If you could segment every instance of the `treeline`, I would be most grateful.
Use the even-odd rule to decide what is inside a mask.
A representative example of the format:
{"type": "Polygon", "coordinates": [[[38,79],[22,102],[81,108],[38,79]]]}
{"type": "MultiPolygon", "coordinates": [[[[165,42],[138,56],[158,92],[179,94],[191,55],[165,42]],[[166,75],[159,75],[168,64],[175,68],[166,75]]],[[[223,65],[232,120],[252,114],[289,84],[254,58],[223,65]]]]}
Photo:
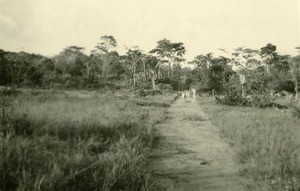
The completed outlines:
{"type": "Polygon", "coordinates": [[[126,54],[121,55],[116,51],[117,43],[116,39],[112,36],[102,36],[89,55],[84,53],[85,48],[77,46],[70,46],[63,49],[60,53],[55,56],[50,58],[40,55],[22,52],[18,53],[0,50],[0,86],[22,87],[63,88],[83,88],[87,89],[110,88],[156,89],[179,90],[185,90],[192,86],[200,91],[215,94],[225,94],[231,91],[239,92],[244,95],[261,94],[282,92],[289,92],[298,95],[298,85],[300,77],[299,61],[299,57],[292,57],[288,55],[280,55],[277,51],[275,45],[269,44],[257,50],[242,47],[238,48],[232,53],[227,53],[227,56],[214,57],[211,53],[198,55],[193,60],[188,63],[196,67],[192,69],[182,67],[183,58],[186,50],[182,42],[172,42],[166,39],[158,40],[157,45],[154,49],[147,53],[143,51],[137,46],[127,48],[126,54]],[[245,81],[241,87],[240,78],[244,78],[245,81]]]}
{"type": "Polygon", "coordinates": [[[280,55],[276,50],[276,45],[268,44],[258,50],[241,47],[237,49],[227,57],[219,56],[221,57],[215,57],[211,54],[199,55],[191,61],[196,67],[193,71],[194,77],[191,79],[197,79],[194,83],[196,87],[198,87],[200,91],[224,95],[232,94],[236,96],[264,95],[269,94],[274,95],[279,93],[288,94],[294,94],[297,99],[299,87],[300,73],[300,56],[292,57],[289,55],[280,55]]]}
{"type": "Polygon", "coordinates": [[[146,53],[136,46],[127,48],[126,55],[121,55],[116,51],[117,43],[116,39],[112,36],[102,36],[99,41],[89,55],[84,53],[85,47],[71,46],[65,48],[57,55],[50,58],[40,55],[23,52],[18,53],[14,52],[8,52],[0,49],[0,86],[23,87],[62,88],[118,88],[122,87],[152,89],[163,88],[176,89],[181,88],[179,71],[182,74],[180,63],[185,52],[184,43],[173,43],[165,39],[158,41],[157,47],[153,49],[150,53],[146,53]]]}

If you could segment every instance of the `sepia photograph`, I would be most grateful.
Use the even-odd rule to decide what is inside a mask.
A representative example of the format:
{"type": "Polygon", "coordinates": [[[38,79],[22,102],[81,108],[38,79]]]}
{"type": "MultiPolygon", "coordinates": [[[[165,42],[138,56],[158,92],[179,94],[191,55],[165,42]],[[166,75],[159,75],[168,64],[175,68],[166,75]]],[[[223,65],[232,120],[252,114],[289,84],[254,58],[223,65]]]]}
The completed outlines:
{"type": "Polygon", "coordinates": [[[300,191],[300,0],[87,0],[0,0],[0,191],[300,191]]]}

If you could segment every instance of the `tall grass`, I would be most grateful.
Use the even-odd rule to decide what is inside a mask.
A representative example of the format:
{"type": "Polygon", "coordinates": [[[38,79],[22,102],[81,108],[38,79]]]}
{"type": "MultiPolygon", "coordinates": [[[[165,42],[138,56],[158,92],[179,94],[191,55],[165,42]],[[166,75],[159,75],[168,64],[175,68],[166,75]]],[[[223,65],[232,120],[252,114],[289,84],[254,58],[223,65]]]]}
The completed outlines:
{"type": "MultiPolygon", "coordinates": [[[[21,95],[13,99],[5,98],[12,101],[11,106],[5,106],[5,116],[1,115],[0,142],[0,190],[6,191],[13,190],[102,190],[146,190],[155,189],[155,185],[151,180],[150,175],[147,171],[145,166],[154,135],[153,130],[153,125],[164,118],[165,108],[152,106],[142,107],[137,105],[134,101],[122,100],[105,96],[98,98],[68,98],[60,96],[42,94],[32,96],[21,95]]],[[[171,100],[173,96],[169,96],[166,100],[171,100]]]]}
{"type": "Polygon", "coordinates": [[[228,106],[217,104],[212,100],[204,99],[199,103],[205,111],[210,117],[212,121],[220,130],[221,136],[225,137],[228,141],[234,147],[238,154],[238,158],[244,165],[242,172],[245,176],[249,176],[256,180],[257,185],[257,190],[296,191],[300,190],[300,119],[293,117],[290,113],[277,111],[273,109],[264,109],[228,106]]]}

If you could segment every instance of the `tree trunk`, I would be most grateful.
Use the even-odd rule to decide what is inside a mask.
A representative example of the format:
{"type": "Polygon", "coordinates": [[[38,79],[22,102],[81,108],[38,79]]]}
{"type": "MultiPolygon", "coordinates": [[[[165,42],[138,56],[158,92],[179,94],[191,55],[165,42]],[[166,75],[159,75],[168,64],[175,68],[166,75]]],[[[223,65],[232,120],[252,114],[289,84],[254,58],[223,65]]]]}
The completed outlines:
{"type": "Polygon", "coordinates": [[[151,71],[152,75],[151,77],[152,85],[152,89],[155,90],[156,89],[155,82],[156,77],[155,76],[155,72],[153,71],[151,71]]]}
{"type": "Polygon", "coordinates": [[[294,88],[295,92],[295,100],[298,100],[298,81],[299,80],[295,79],[295,90],[294,88]]]}
{"type": "Polygon", "coordinates": [[[57,60],[54,64],[53,77],[54,79],[56,76],[56,69],[58,61],[57,60]]]}
{"type": "Polygon", "coordinates": [[[133,79],[134,89],[136,86],[136,75],[134,70],[133,79]]]}
{"type": "Polygon", "coordinates": [[[297,73],[297,69],[296,65],[293,65],[296,63],[290,62],[289,61],[290,70],[292,77],[292,78],[294,82],[295,88],[294,87],[295,95],[295,100],[299,99],[298,98],[298,84],[297,73]]]}
{"type": "Polygon", "coordinates": [[[162,69],[158,68],[158,73],[157,74],[158,78],[162,78],[162,75],[161,70],[162,69]]]}
{"type": "Polygon", "coordinates": [[[171,60],[172,62],[171,58],[168,58],[168,75],[169,79],[171,75],[171,60]]]}
{"type": "Polygon", "coordinates": [[[156,88],[155,83],[155,79],[156,78],[152,77],[152,87],[154,91],[156,88]]]}
{"type": "Polygon", "coordinates": [[[266,71],[268,75],[271,75],[270,66],[271,65],[266,64],[266,71]]]}
{"type": "Polygon", "coordinates": [[[89,69],[88,63],[85,63],[87,71],[86,73],[88,78],[89,77],[90,71],[90,67],[89,69]]]}
{"type": "Polygon", "coordinates": [[[145,81],[146,75],[146,64],[147,63],[143,62],[143,77],[145,81]]]}
{"type": "Polygon", "coordinates": [[[50,87],[54,88],[53,87],[53,81],[56,76],[56,72],[57,60],[54,64],[54,68],[53,71],[52,76],[50,76],[52,80],[51,79],[50,87]]]}
{"type": "Polygon", "coordinates": [[[241,85],[242,89],[242,97],[245,97],[245,93],[244,86],[243,84],[241,85]]]}

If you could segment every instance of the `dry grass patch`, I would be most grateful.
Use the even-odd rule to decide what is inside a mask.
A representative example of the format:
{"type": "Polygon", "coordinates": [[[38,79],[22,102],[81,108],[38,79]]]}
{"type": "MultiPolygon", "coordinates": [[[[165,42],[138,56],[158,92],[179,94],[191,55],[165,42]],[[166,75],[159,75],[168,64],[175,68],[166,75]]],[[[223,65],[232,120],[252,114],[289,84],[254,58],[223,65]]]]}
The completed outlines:
{"type": "MultiPolygon", "coordinates": [[[[95,97],[91,96],[81,97],[70,97],[60,92],[40,93],[36,94],[23,94],[16,97],[0,97],[6,99],[8,104],[4,107],[4,117],[1,113],[0,140],[0,190],[65,190],[131,190],[155,190],[155,183],[151,181],[151,175],[147,172],[146,163],[155,136],[152,125],[164,119],[166,108],[154,106],[143,107],[139,106],[133,101],[116,99],[112,96],[105,96],[95,97]]],[[[174,96],[160,96],[166,100],[172,100],[174,96]]]]}
{"type": "Polygon", "coordinates": [[[258,190],[276,190],[280,191],[284,190],[295,191],[300,189],[300,120],[286,112],[279,112],[271,108],[264,109],[228,106],[217,104],[214,100],[202,99],[200,105],[210,117],[212,121],[220,130],[221,136],[225,137],[228,141],[237,151],[240,162],[244,164],[244,168],[242,172],[245,176],[249,176],[256,180],[258,186],[258,190]]]}

